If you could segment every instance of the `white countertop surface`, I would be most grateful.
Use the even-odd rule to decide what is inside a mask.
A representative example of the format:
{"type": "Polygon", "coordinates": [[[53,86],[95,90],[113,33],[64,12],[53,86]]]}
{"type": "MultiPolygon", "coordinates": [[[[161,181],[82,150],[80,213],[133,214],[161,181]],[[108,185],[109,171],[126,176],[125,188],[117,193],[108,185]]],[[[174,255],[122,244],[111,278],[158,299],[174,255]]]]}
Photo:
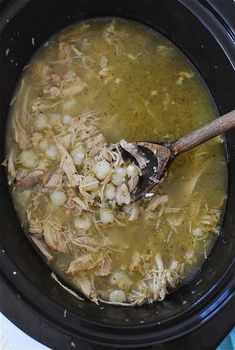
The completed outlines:
{"type": "Polygon", "coordinates": [[[26,334],[18,328],[11,322],[1,313],[0,314],[0,350],[51,350],[38,342],[26,334]]]}

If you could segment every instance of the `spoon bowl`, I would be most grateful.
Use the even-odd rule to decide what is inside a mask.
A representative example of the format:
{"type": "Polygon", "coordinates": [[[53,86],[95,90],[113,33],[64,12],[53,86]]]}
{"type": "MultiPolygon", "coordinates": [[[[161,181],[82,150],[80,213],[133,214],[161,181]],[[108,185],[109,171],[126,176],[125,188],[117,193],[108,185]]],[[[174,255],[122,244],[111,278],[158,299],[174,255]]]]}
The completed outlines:
{"type": "MultiPolygon", "coordinates": [[[[167,170],[173,158],[170,148],[164,144],[151,143],[145,142],[138,142],[133,144],[137,149],[139,155],[147,159],[146,166],[141,169],[141,175],[139,180],[138,185],[131,194],[132,201],[138,200],[142,197],[150,197],[153,193],[149,193],[153,188],[163,180],[167,170]]],[[[138,167],[139,165],[138,160],[125,149],[121,145],[119,148],[121,151],[124,161],[129,161],[134,162],[138,167]]]]}

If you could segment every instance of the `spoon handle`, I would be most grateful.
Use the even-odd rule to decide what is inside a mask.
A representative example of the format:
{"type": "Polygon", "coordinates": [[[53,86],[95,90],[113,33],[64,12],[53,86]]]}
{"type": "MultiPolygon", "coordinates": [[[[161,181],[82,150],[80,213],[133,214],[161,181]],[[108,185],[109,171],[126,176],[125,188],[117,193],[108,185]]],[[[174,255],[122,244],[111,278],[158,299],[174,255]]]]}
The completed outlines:
{"type": "Polygon", "coordinates": [[[235,127],[235,110],[234,110],[216,119],[210,123],[184,136],[179,139],[171,144],[170,148],[175,156],[179,154],[183,153],[221,134],[235,127]]]}

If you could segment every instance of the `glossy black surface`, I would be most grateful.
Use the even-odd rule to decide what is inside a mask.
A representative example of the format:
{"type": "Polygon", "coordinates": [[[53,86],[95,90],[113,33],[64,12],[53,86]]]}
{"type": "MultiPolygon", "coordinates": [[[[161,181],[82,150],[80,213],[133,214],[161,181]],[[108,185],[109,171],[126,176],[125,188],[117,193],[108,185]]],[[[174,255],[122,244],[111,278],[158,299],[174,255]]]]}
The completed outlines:
{"type": "MultiPolygon", "coordinates": [[[[22,299],[24,303],[40,321],[35,327],[35,337],[43,338],[42,333],[45,334],[45,343],[54,348],[64,348],[50,338],[50,333],[46,327],[53,329],[61,334],[61,344],[63,335],[78,345],[80,341],[104,346],[134,347],[144,348],[148,345],[158,344],[161,348],[170,348],[169,341],[190,334],[192,340],[195,331],[218,313],[233,298],[235,291],[235,265],[234,261],[235,245],[235,132],[231,131],[227,135],[229,182],[227,207],[221,233],[211,255],[201,271],[190,283],[174,293],[163,302],[137,308],[119,308],[107,305],[97,306],[89,301],[80,302],[61,288],[50,276],[50,270],[42,261],[23,234],[12,204],[3,167],[0,171],[0,245],[0,271],[3,279],[22,299]],[[68,312],[64,318],[64,309],[68,312]]],[[[109,16],[119,16],[136,20],[148,25],[162,33],[174,43],[187,55],[203,76],[214,98],[221,115],[235,108],[234,92],[235,88],[235,75],[233,65],[235,65],[235,51],[234,42],[215,17],[199,1],[175,0],[78,0],[74,1],[42,0],[12,1],[5,3],[0,15],[0,163],[4,158],[4,143],[6,122],[10,103],[16,83],[23,68],[38,47],[51,35],[65,26],[86,18],[109,16]],[[32,36],[36,42],[32,47],[32,36]],[[10,49],[8,56],[5,55],[8,48],[10,49]]],[[[69,342],[65,348],[73,347],[69,342]]],[[[188,345],[193,349],[193,345],[189,341],[188,345]]],[[[227,325],[227,330],[233,325],[227,325]]]]}

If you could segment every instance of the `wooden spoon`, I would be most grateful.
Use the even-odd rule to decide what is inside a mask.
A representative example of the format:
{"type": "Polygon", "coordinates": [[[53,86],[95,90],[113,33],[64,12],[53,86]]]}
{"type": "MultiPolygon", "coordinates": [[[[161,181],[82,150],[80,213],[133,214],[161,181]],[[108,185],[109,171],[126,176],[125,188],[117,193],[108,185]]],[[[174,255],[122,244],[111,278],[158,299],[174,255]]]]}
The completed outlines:
{"type": "Polygon", "coordinates": [[[122,155],[125,161],[130,160],[135,162],[141,168],[142,175],[137,186],[131,194],[132,202],[142,197],[146,197],[151,196],[150,190],[152,190],[154,186],[163,180],[167,170],[176,156],[190,150],[199,145],[235,127],[235,110],[234,110],[216,119],[210,123],[182,137],[175,142],[161,143],[140,142],[128,143],[121,141],[119,145],[122,155]],[[143,159],[145,159],[145,164],[143,164],[143,159]]]}

